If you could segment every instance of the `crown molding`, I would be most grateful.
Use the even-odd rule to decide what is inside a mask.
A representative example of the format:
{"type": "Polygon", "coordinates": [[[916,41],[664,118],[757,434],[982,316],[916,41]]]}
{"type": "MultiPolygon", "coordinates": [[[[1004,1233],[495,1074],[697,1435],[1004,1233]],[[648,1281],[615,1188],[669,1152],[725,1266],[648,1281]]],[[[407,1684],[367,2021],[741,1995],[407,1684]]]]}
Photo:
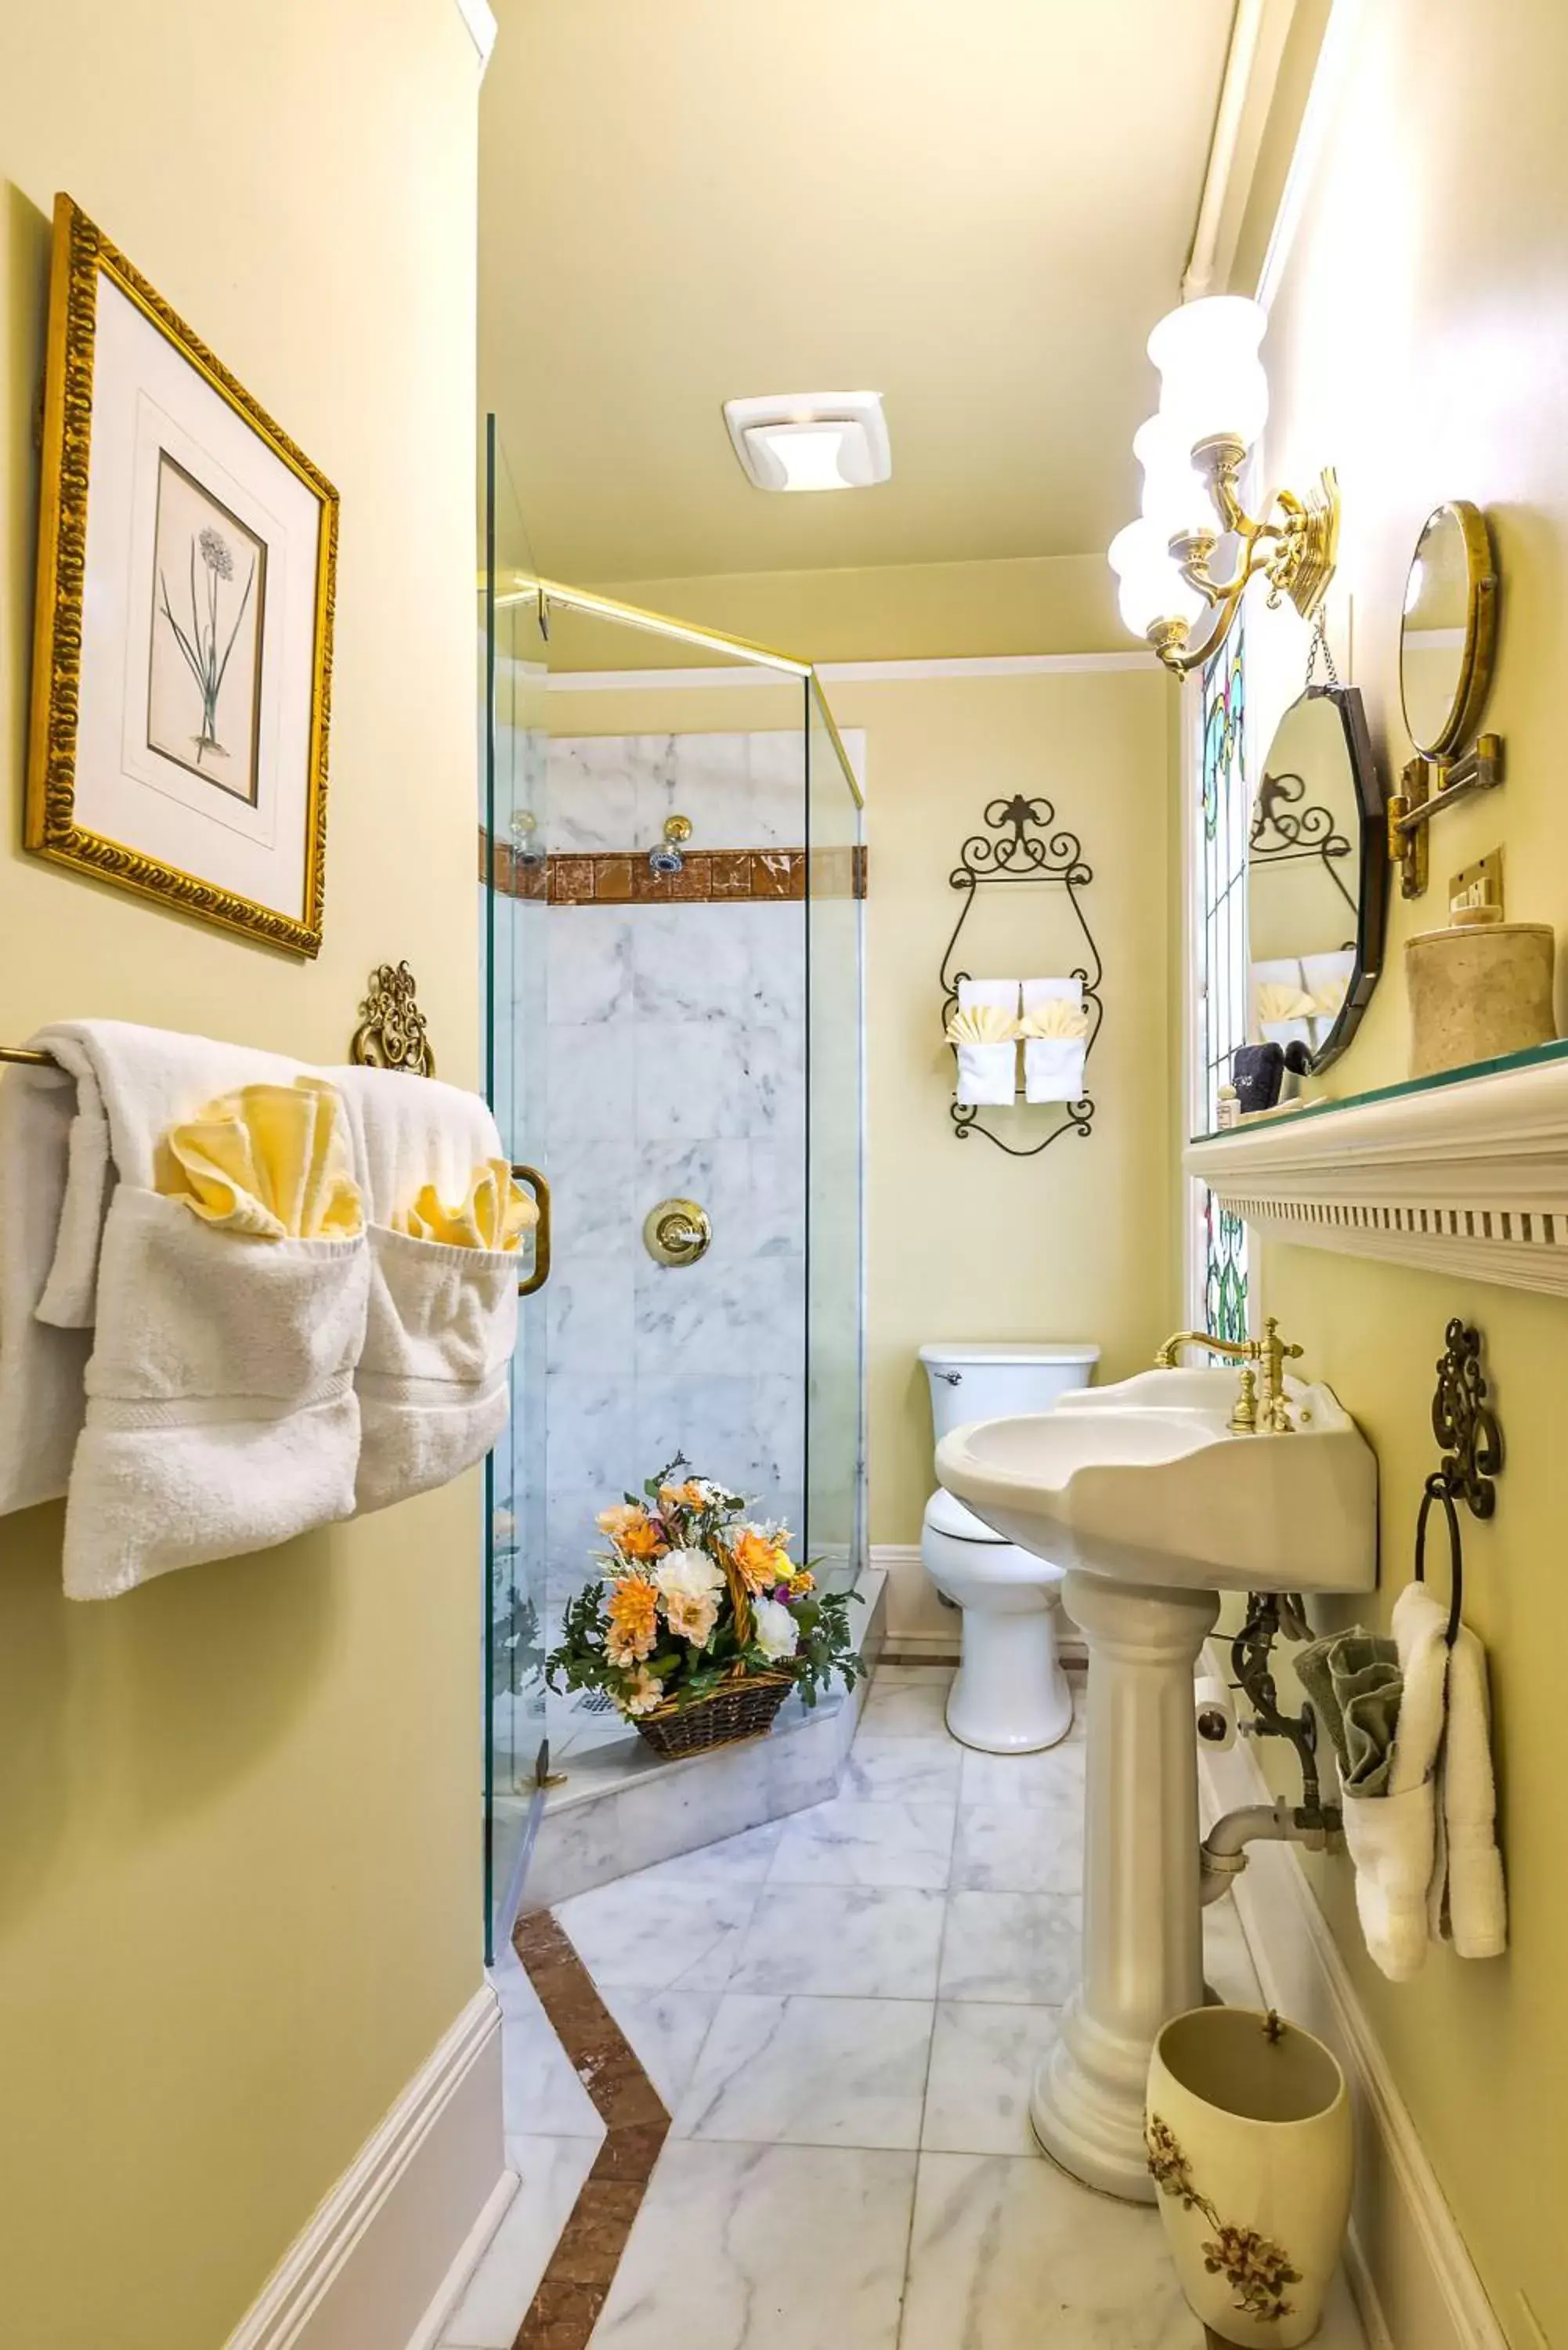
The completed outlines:
{"type": "MultiPolygon", "coordinates": [[[[1158,657],[1149,651],[1130,650],[1114,651],[922,658],[816,663],[815,673],[822,684],[998,678],[1021,675],[1054,675],[1161,671],[1158,657]]],[[[587,691],[789,685],[794,681],[761,670],[732,667],[724,668],[649,669],[555,672],[546,678],[550,691],[587,691]]]]}
{"type": "Polygon", "coordinates": [[[478,56],[481,79],[487,68],[498,33],[497,20],[488,0],[454,0],[457,11],[472,40],[478,56]]]}
{"type": "Polygon", "coordinates": [[[1353,1099],[1279,1114],[1191,1144],[1183,1155],[1187,1172],[1207,1185],[1223,1205],[1272,1238],[1555,1295],[1568,1295],[1568,1042],[1353,1099]]]}

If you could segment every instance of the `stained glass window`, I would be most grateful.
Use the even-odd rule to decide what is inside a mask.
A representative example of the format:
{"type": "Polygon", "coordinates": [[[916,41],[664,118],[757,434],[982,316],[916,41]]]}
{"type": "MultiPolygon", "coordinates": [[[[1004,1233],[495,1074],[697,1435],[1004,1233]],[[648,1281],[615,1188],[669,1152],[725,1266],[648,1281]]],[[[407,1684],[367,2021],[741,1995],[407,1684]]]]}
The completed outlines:
{"type": "MultiPolygon", "coordinates": [[[[1251,795],[1245,770],[1246,665],[1244,619],[1239,619],[1229,639],[1201,671],[1200,729],[1196,771],[1199,803],[1190,834],[1196,852],[1194,987],[1197,1131],[1212,1131],[1217,1124],[1219,1087],[1230,1080],[1233,1051],[1246,1040],[1248,978],[1247,879],[1251,795]]],[[[1245,1225],[1199,1186],[1197,1241],[1199,1305],[1210,1333],[1235,1340],[1247,1336],[1247,1253],[1245,1225]]]]}

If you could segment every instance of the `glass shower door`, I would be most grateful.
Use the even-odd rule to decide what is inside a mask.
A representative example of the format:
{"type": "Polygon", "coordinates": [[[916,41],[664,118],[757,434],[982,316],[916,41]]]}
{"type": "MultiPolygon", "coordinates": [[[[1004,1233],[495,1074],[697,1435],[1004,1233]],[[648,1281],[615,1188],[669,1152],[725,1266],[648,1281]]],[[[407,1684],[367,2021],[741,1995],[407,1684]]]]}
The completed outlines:
{"type": "MultiPolygon", "coordinates": [[[[544,1165],[546,1031],[545,674],[535,606],[496,598],[496,577],[527,566],[526,540],[491,420],[487,422],[483,505],[480,873],[486,1087],[509,1159],[535,1170],[544,1165]]],[[[545,1763],[545,1342],[543,1296],[521,1297],[509,1426],[487,1464],[483,1646],[486,1962],[509,1934],[542,1799],[545,1763]]],[[[519,1267],[525,1283],[540,1271],[537,1237],[519,1267]]]]}

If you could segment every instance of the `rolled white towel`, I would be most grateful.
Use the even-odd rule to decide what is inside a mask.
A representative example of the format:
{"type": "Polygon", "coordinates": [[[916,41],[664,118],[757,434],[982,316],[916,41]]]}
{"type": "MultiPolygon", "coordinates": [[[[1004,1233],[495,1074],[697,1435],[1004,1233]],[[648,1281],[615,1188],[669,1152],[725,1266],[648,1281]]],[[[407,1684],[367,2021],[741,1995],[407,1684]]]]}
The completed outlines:
{"type": "Polygon", "coordinates": [[[960,1011],[990,1007],[1002,1011],[1014,1020],[1018,1016],[1020,999],[1020,982],[1015,979],[961,979],[956,986],[960,1011]]]}

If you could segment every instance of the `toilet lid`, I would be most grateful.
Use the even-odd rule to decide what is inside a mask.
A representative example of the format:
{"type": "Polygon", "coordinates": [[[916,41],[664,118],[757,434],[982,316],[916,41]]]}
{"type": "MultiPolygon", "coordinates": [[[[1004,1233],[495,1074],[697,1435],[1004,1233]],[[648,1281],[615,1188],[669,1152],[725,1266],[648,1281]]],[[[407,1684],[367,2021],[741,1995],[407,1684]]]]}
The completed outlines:
{"type": "Polygon", "coordinates": [[[933,1530],[956,1539],[990,1544],[1006,1544],[1008,1538],[986,1524],[945,1488],[940,1488],[932,1494],[924,1513],[925,1523],[933,1530]]]}

